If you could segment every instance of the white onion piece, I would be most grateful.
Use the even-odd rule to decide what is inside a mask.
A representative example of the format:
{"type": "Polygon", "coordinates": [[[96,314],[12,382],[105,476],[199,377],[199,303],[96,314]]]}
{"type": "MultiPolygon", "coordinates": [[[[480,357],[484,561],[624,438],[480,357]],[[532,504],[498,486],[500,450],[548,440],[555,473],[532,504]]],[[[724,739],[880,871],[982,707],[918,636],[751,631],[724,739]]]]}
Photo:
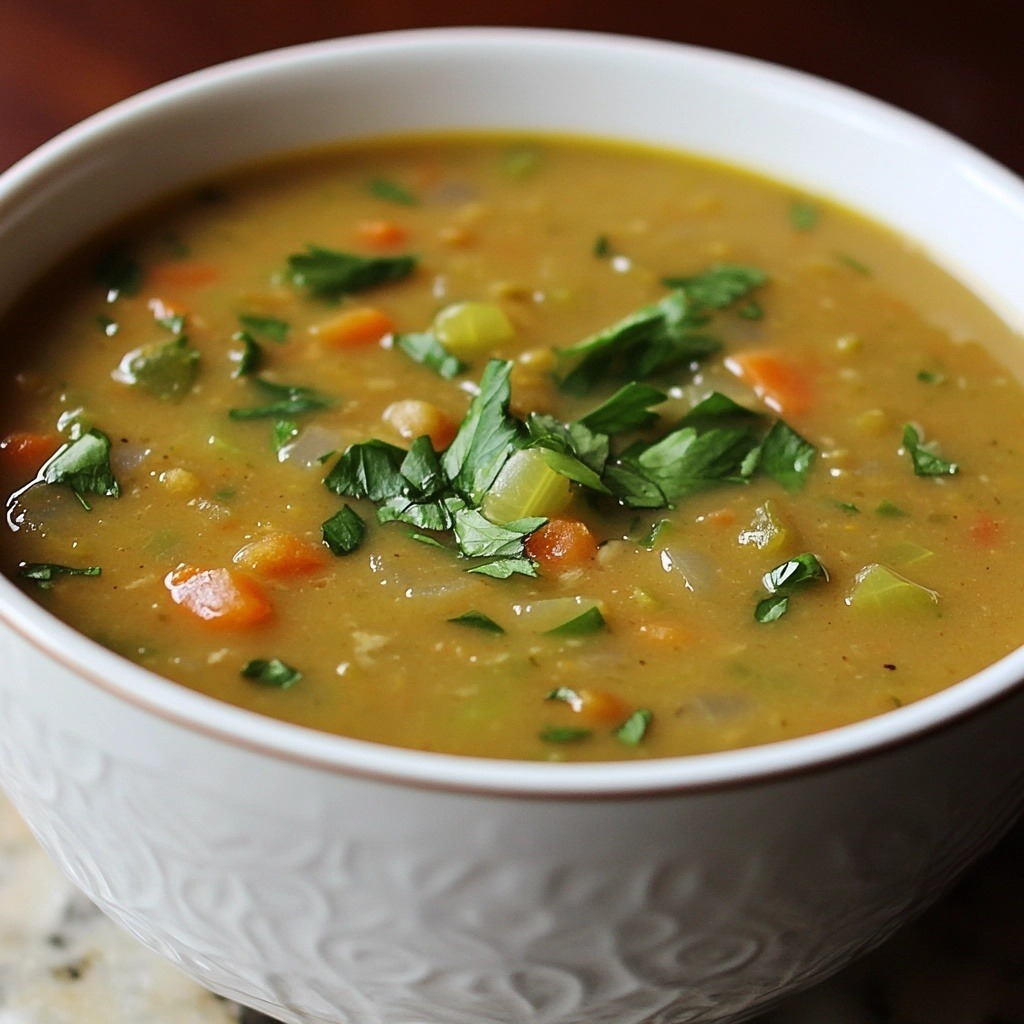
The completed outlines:
{"type": "Polygon", "coordinates": [[[129,472],[137,467],[152,453],[152,449],[133,442],[116,442],[112,443],[110,454],[110,465],[115,477],[122,473],[129,472]]]}
{"type": "Polygon", "coordinates": [[[604,609],[603,603],[595,599],[579,596],[546,599],[522,605],[514,605],[512,610],[518,622],[522,623],[529,631],[541,633],[561,625],[596,607],[603,613],[604,609]]]}
{"type": "Polygon", "coordinates": [[[341,431],[327,428],[321,425],[313,425],[300,431],[295,440],[283,446],[278,453],[279,462],[286,461],[312,468],[321,465],[320,459],[329,453],[340,450],[348,445],[341,431]]]}
{"type": "Polygon", "coordinates": [[[659,555],[663,569],[668,573],[681,578],[687,589],[696,592],[707,591],[717,583],[719,569],[715,561],[706,553],[701,551],[670,545],[660,550],[659,555]]]}

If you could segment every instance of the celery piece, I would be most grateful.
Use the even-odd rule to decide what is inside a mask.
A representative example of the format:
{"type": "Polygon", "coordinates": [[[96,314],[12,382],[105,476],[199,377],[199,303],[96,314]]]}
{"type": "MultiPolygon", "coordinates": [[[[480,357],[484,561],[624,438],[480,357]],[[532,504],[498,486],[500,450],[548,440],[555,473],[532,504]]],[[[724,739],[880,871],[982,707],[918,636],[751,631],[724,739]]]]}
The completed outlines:
{"type": "Polygon", "coordinates": [[[938,608],[939,594],[911,581],[879,563],[873,563],[864,567],[856,574],[853,586],[845,599],[848,606],[869,611],[898,612],[938,608]]]}
{"type": "Polygon", "coordinates": [[[529,517],[551,517],[564,510],[571,499],[571,480],[549,467],[542,451],[538,449],[522,449],[509,457],[490,488],[483,497],[481,511],[486,518],[496,524],[508,523],[529,517]]]}
{"type": "Polygon", "coordinates": [[[431,330],[448,353],[462,359],[467,359],[491,351],[515,336],[513,326],[502,309],[493,303],[466,301],[445,307],[436,315],[431,330]]]}
{"type": "Polygon", "coordinates": [[[887,562],[901,568],[915,564],[932,558],[935,554],[932,550],[912,541],[902,540],[887,547],[883,552],[887,562]]]}
{"type": "Polygon", "coordinates": [[[784,518],[772,501],[768,500],[755,509],[748,527],[739,533],[738,544],[751,546],[769,553],[778,552],[790,539],[791,532],[784,518]]]}

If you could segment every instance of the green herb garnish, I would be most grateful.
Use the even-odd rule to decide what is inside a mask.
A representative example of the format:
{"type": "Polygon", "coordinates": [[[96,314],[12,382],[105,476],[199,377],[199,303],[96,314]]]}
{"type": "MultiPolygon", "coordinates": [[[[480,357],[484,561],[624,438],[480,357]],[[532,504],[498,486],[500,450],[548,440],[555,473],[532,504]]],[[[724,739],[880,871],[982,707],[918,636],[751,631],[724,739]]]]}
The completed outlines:
{"type": "Polygon", "coordinates": [[[482,631],[497,634],[505,634],[505,629],[488,616],[478,611],[470,610],[460,615],[446,620],[450,623],[458,624],[471,627],[482,631]]]}
{"type": "Polygon", "coordinates": [[[908,516],[908,512],[901,507],[886,499],[884,499],[875,507],[874,511],[876,515],[892,518],[900,518],[908,516]]]}
{"type": "Polygon", "coordinates": [[[273,424],[272,433],[272,438],[274,450],[280,453],[282,449],[292,442],[298,435],[300,431],[298,424],[290,420],[278,420],[273,424]]]}
{"type": "Polygon", "coordinates": [[[361,292],[383,284],[400,280],[410,275],[417,265],[417,257],[410,255],[387,257],[367,257],[310,244],[305,253],[293,254],[287,258],[292,284],[305,288],[314,296],[334,300],[346,294],[361,292]]]}
{"type": "Polygon", "coordinates": [[[116,372],[117,378],[123,382],[140,388],[164,399],[180,399],[191,390],[198,373],[200,355],[183,334],[163,344],[145,346],[131,351],[124,356],[116,372]]]}
{"type": "Polygon", "coordinates": [[[241,342],[243,347],[241,352],[231,353],[231,358],[237,363],[233,376],[237,378],[257,374],[262,367],[264,360],[263,346],[246,332],[239,332],[234,336],[234,340],[241,342]]]}
{"type": "Polygon", "coordinates": [[[323,541],[333,554],[340,556],[349,554],[358,548],[362,542],[366,532],[365,521],[347,504],[322,524],[322,535],[323,541]]]}
{"type": "Polygon", "coordinates": [[[398,334],[394,342],[395,346],[416,362],[427,367],[443,378],[449,380],[454,378],[467,369],[467,365],[455,356],[448,353],[434,334],[430,332],[398,334]]]}
{"type": "Polygon", "coordinates": [[[768,622],[777,620],[788,610],[789,598],[793,592],[816,582],[828,582],[828,574],[824,567],[814,554],[808,552],[798,555],[775,567],[762,577],[762,583],[771,596],[759,602],[755,609],[754,617],[759,622],[768,622]]]}
{"type": "Polygon", "coordinates": [[[263,685],[281,689],[288,689],[302,678],[302,673],[296,669],[277,658],[270,659],[255,659],[248,662],[241,670],[241,676],[263,685]]]}
{"type": "Polygon", "coordinates": [[[410,190],[394,180],[383,177],[376,177],[370,181],[368,187],[370,194],[376,198],[393,203],[406,206],[413,206],[418,205],[419,201],[416,195],[410,190]]]}
{"type": "Polygon", "coordinates": [[[796,231],[809,231],[816,226],[820,218],[820,211],[817,206],[804,200],[796,199],[791,202],[789,209],[789,215],[790,223],[796,231]]]}
{"type": "Polygon", "coordinates": [[[309,387],[279,383],[260,377],[251,377],[251,383],[273,400],[265,404],[251,407],[229,409],[228,414],[231,419],[243,421],[264,418],[287,418],[309,412],[330,408],[335,404],[335,400],[309,387]]]}
{"type": "Polygon", "coordinates": [[[557,637],[579,637],[589,635],[600,631],[606,628],[607,623],[599,608],[594,606],[577,616],[551,629],[544,631],[543,635],[557,637]]]}
{"type": "Polygon", "coordinates": [[[552,743],[571,743],[580,741],[590,738],[593,734],[592,730],[584,728],[568,726],[548,726],[540,731],[539,737],[542,741],[552,743]]]}
{"type": "Polygon", "coordinates": [[[79,576],[96,577],[101,575],[102,570],[99,566],[81,567],[75,567],[54,563],[40,563],[29,562],[19,564],[18,577],[34,581],[41,589],[48,589],[52,586],[55,579],[62,576],[79,576]]]}
{"type": "Polygon", "coordinates": [[[90,429],[75,440],[59,449],[40,469],[39,479],[46,484],[62,484],[71,488],[84,508],[90,508],[83,496],[89,493],[118,498],[121,490],[110,466],[111,441],[107,435],[97,429],[90,429]]]}
{"type": "Polygon", "coordinates": [[[904,426],[903,439],[903,445],[911,458],[915,475],[922,476],[934,476],[955,475],[959,470],[958,464],[942,458],[937,452],[934,445],[924,443],[916,428],[909,423],[904,426]]]}
{"type": "Polygon", "coordinates": [[[287,322],[275,317],[250,314],[238,314],[238,320],[243,332],[255,338],[262,338],[280,344],[287,343],[291,325],[287,322]]]}
{"type": "Polygon", "coordinates": [[[764,271],[751,266],[721,264],[691,277],[665,277],[661,282],[668,288],[681,289],[695,306],[708,309],[721,310],[749,295],[751,291],[767,282],[768,278],[764,271]]]}
{"type": "Polygon", "coordinates": [[[858,273],[865,276],[871,276],[871,271],[870,267],[855,257],[845,252],[839,252],[834,255],[838,261],[858,273]]]}
{"type": "Polygon", "coordinates": [[[630,714],[628,718],[616,729],[614,734],[624,745],[634,747],[641,743],[653,718],[653,714],[648,708],[638,708],[630,714]]]}
{"type": "Polygon", "coordinates": [[[613,255],[613,251],[608,236],[604,234],[600,234],[596,239],[593,245],[592,250],[593,255],[599,259],[608,259],[613,255]]]}

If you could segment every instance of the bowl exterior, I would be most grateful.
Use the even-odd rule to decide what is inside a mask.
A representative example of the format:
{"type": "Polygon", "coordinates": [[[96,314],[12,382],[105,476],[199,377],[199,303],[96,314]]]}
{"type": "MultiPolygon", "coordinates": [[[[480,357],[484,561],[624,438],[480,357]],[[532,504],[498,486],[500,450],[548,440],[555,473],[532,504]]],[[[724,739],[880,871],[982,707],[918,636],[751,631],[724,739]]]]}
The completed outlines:
{"type": "MultiPolygon", "coordinates": [[[[330,746],[291,728],[287,752],[252,740],[259,727],[213,728],[223,712],[76,639],[0,579],[0,779],[50,854],[85,892],[133,934],[211,988],[285,1020],[334,1024],[575,1024],[716,1021],[752,1012],[785,991],[819,978],[883,937],[920,908],[1009,826],[1024,798],[1019,739],[1024,723],[1019,656],[953,707],[985,706],[913,737],[774,771],[646,788],[592,787],[582,795],[525,782],[488,790],[467,760],[464,785],[442,784],[461,770],[441,758],[423,779],[364,768],[369,759],[302,757],[301,749],[330,746]]],[[[919,240],[1017,323],[1024,322],[1015,259],[1024,238],[1024,188],[985,159],[910,118],[803,76],[685,47],[555,33],[455,31],[340,41],[252,60],[157,90],[59,138],[0,179],[0,308],[65,251],[107,223],[174,189],[245,160],[349,136],[433,128],[522,128],[624,137],[716,155],[839,197],[919,240]]]]}
{"type": "Polygon", "coordinates": [[[1020,809],[1024,778],[1018,743],[1024,724],[1024,694],[909,745],[808,773],[707,792],[562,800],[461,793],[338,774],[229,744],[153,715],[99,689],[22,642],[6,638],[0,692],[0,779],[48,852],[71,879],[118,923],[209,988],[287,1021],[374,1024],[628,1024],[726,1020],[751,1012],[780,995],[830,973],[928,904],[968,862],[995,841],[1020,809]]]}

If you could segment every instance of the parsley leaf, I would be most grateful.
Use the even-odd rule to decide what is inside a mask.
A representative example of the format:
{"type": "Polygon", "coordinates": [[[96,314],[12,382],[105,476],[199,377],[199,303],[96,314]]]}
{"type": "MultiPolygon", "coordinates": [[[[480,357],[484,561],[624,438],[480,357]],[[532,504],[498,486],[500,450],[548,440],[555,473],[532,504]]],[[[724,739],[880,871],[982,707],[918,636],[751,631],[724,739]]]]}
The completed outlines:
{"type": "Polygon", "coordinates": [[[232,377],[250,376],[258,372],[262,366],[264,358],[263,348],[257,341],[246,332],[239,332],[234,336],[234,340],[240,341],[243,347],[241,352],[231,354],[231,358],[236,362],[236,367],[232,377]]]}
{"type": "Polygon", "coordinates": [[[401,472],[401,465],[407,454],[403,449],[380,440],[371,440],[350,446],[339,458],[324,481],[327,487],[338,495],[365,498],[375,502],[381,502],[401,495],[407,483],[401,472]]]}
{"type": "Polygon", "coordinates": [[[545,631],[543,635],[557,637],[581,637],[606,629],[606,620],[597,606],[593,606],[577,616],[557,626],[545,631]]]}
{"type": "Polygon", "coordinates": [[[641,380],[702,359],[718,351],[722,345],[719,341],[695,332],[705,321],[693,308],[685,292],[681,288],[657,303],[644,307],[609,327],[560,352],[560,357],[572,367],[560,380],[560,388],[574,394],[585,394],[602,382],[641,380]]]}
{"type": "Polygon", "coordinates": [[[430,332],[420,332],[397,335],[394,343],[399,349],[416,362],[427,367],[446,380],[451,380],[466,370],[467,366],[461,360],[447,352],[434,334],[430,332]]]}
{"type": "Polygon", "coordinates": [[[364,291],[382,284],[400,280],[408,276],[417,266],[417,257],[410,255],[387,257],[367,257],[310,244],[305,253],[293,254],[287,258],[292,283],[305,288],[316,297],[334,299],[346,294],[364,291]]]}
{"type": "Polygon", "coordinates": [[[542,741],[552,743],[570,743],[584,740],[592,736],[592,730],[584,728],[568,726],[548,726],[541,730],[539,737],[542,741]]]}
{"type": "Polygon", "coordinates": [[[825,568],[814,554],[808,552],[798,555],[775,567],[762,577],[762,583],[771,596],[760,601],[755,609],[754,617],[757,622],[765,623],[778,620],[788,611],[790,597],[793,592],[815,582],[827,582],[829,577],[825,568]]]}
{"type": "Polygon", "coordinates": [[[264,685],[286,690],[302,679],[302,673],[296,669],[277,658],[270,659],[253,659],[246,664],[240,672],[243,677],[264,685]]]}
{"type": "Polygon", "coordinates": [[[641,743],[653,718],[653,714],[648,708],[638,708],[630,714],[628,718],[615,730],[615,735],[624,745],[634,747],[641,743]]]}
{"type": "Polygon", "coordinates": [[[279,383],[261,377],[253,377],[251,383],[273,400],[263,405],[250,407],[229,409],[228,414],[231,419],[244,421],[265,418],[286,418],[309,412],[330,408],[335,404],[335,400],[309,387],[279,383]]]}
{"type": "Polygon", "coordinates": [[[578,422],[592,432],[608,434],[620,433],[643,429],[659,419],[657,414],[650,412],[648,407],[663,403],[667,397],[664,393],[650,386],[633,381],[625,385],[598,407],[580,418],[578,422]]]}
{"type": "Polygon", "coordinates": [[[453,529],[461,551],[467,557],[504,558],[522,557],[524,539],[545,523],[546,518],[532,517],[501,525],[492,523],[475,509],[461,509],[455,513],[453,529]]]}
{"type": "Polygon", "coordinates": [[[115,372],[115,378],[126,384],[137,386],[161,398],[178,400],[190,391],[197,375],[200,353],[191,347],[185,335],[180,335],[168,343],[140,347],[125,354],[115,372]]]}
{"type": "Polygon", "coordinates": [[[908,423],[904,426],[903,445],[911,458],[915,475],[922,476],[935,476],[954,475],[960,470],[957,463],[948,461],[937,454],[933,445],[924,443],[919,433],[913,425],[908,423]]]}
{"type": "Polygon", "coordinates": [[[243,332],[256,338],[260,338],[281,344],[287,343],[291,325],[287,322],[278,318],[251,314],[239,314],[238,319],[243,332]]]}
{"type": "Polygon", "coordinates": [[[371,194],[376,198],[401,205],[410,206],[418,205],[419,201],[416,195],[410,190],[392,179],[381,177],[376,177],[370,181],[368,188],[371,194]]]}
{"type": "Polygon", "coordinates": [[[496,558],[466,570],[471,573],[488,576],[497,579],[507,579],[516,574],[532,577],[537,577],[536,567],[530,559],[524,557],[520,558],[496,558]]]}
{"type": "Polygon", "coordinates": [[[442,457],[442,466],[453,487],[474,506],[478,506],[511,452],[525,443],[524,431],[521,423],[509,414],[511,361],[489,360],[480,383],[480,392],[473,400],[455,437],[442,457]]]}
{"type": "Polygon", "coordinates": [[[757,447],[756,435],[744,428],[721,427],[698,433],[694,427],[683,427],[639,452],[635,462],[643,473],[655,483],[669,501],[705,490],[722,482],[742,482],[750,475],[747,467],[748,457],[757,447]]]}
{"type": "Polygon", "coordinates": [[[488,616],[478,611],[470,610],[458,616],[448,619],[447,622],[472,627],[482,631],[498,634],[506,634],[504,628],[488,616]]]}
{"type": "Polygon", "coordinates": [[[333,554],[340,556],[349,554],[359,547],[365,535],[366,530],[365,521],[347,504],[322,524],[322,539],[333,554]]]}
{"type": "Polygon", "coordinates": [[[803,487],[817,452],[816,448],[798,434],[783,421],[779,420],[774,423],[761,445],[759,463],[761,469],[784,487],[791,493],[799,492],[803,487]]]}
{"type": "Polygon", "coordinates": [[[102,571],[99,566],[75,567],[54,563],[44,563],[24,562],[19,565],[18,576],[36,582],[41,589],[48,589],[52,586],[55,579],[60,576],[84,576],[93,577],[100,576],[102,571]]]}
{"type": "Polygon", "coordinates": [[[820,218],[820,209],[815,205],[805,200],[796,199],[791,202],[789,209],[789,220],[795,230],[804,232],[813,229],[817,224],[820,218]]]}
{"type": "Polygon", "coordinates": [[[697,275],[689,277],[668,277],[661,281],[667,287],[683,290],[693,305],[710,309],[724,309],[767,281],[767,275],[760,269],[748,266],[723,264],[711,268],[697,275]]]}
{"type": "Polygon", "coordinates": [[[72,489],[85,508],[89,508],[82,496],[88,492],[118,498],[121,490],[110,466],[111,441],[107,435],[96,429],[90,429],[72,442],[61,447],[41,468],[39,478],[46,484],[64,484],[72,489]]]}

